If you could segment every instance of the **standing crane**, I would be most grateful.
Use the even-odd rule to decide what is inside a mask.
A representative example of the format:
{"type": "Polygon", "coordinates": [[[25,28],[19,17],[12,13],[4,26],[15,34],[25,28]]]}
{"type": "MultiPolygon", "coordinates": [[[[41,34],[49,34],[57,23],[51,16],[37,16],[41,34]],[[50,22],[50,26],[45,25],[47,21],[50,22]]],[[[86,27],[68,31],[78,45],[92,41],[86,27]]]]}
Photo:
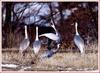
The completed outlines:
{"type": "Polygon", "coordinates": [[[19,51],[21,52],[22,55],[23,51],[25,51],[27,49],[30,43],[27,32],[27,25],[24,26],[25,30],[25,38],[20,44],[19,50],[20,49],[19,51]]]}
{"type": "Polygon", "coordinates": [[[33,50],[35,54],[39,54],[38,53],[41,47],[41,42],[39,41],[38,32],[38,26],[36,26],[36,36],[35,40],[33,44],[33,50]]]}
{"type": "Polygon", "coordinates": [[[85,54],[84,49],[84,41],[80,35],[79,34],[77,29],[78,23],[76,21],[75,26],[76,33],[74,37],[74,42],[77,47],[78,47],[82,55],[84,52],[85,54]]]}

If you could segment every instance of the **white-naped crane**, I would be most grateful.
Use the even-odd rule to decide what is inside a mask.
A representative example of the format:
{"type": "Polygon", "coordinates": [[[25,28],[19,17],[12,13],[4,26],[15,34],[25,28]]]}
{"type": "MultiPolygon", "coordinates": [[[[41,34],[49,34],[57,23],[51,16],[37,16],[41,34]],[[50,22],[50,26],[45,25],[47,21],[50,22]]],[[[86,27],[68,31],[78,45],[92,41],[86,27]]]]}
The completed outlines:
{"type": "Polygon", "coordinates": [[[75,24],[75,27],[76,33],[74,37],[74,42],[75,44],[79,49],[82,55],[83,54],[85,53],[84,48],[84,41],[80,35],[79,35],[77,27],[78,25],[77,21],[75,24]]]}
{"type": "Polygon", "coordinates": [[[35,40],[33,44],[33,48],[32,48],[35,54],[37,55],[41,47],[41,43],[38,36],[38,26],[36,26],[36,35],[35,40]]]}
{"type": "Polygon", "coordinates": [[[61,42],[61,36],[55,26],[55,22],[54,24],[53,20],[51,20],[52,25],[51,26],[55,31],[56,34],[59,38],[60,39],[56,40],[57,46],[57,50],[60,46],[61,42]]]}
{"type": "Polygon", "coordinates": [[[48,46],[48,50],[42,55],[42,57],[51,57],[53,54],[56,53],[60,46],[61,43],[61,37],[58,31],[57,31],[57,29],[56,29],[54,24],[53,21],[51,21],[52,24],[50,25],[55,30],[55,33],[44,33],[44,34],[39,35],[40,38],[42,36],[46,37],[50,39],[50,41],[48,41],[48,45],[50,45],[51,42],[50,42],[52,40],[52,41],[55,41],[57,45],[57,48],[56,49],[51,48],[50,46],[48,46]],[[50,48],[50,49],[49,49],[50,48]]]}
{"type": "Polygon", "coordinates": [[[27,29],[27,25],[24,26],[25,30],[25,36],[24,40],[20,43],[19,51],[22,55],[23,51],[25,51],[27,49],[30,43],[28,36],[27,29]]]}

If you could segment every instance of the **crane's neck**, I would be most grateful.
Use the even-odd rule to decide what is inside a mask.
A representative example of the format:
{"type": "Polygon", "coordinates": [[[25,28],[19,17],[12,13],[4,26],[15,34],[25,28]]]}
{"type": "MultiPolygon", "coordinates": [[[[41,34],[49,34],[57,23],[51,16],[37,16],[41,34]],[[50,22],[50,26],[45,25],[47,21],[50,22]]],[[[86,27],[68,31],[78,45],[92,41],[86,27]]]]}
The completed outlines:
{"type": "Polygon", "coordinates": [[[79,35],[77,27],[78,25],[79,24],[75,23],[76,35],[79,35]]]}
{"type": "Polygon", "coordinates": [[[36,39],[34,40],[38,40],[38,27],[36,25],[36,39]]]}
{"type": "Polygon", "coordinates": [[[50,26],[53,27],[54,31],[55,30],[57,37],[59,34],[52,20],[51,21],[52,25],[50,26]]]}
{"type": "Polygon", "coordinates": [[[59,34],[57,30],[55,29],[56,34],[58,37],[59,34]]]}
{"type": "Polygon", "coordinates": [[[26,24],[25,27],[25,39],[28,39],[27,28],[26,24]]]}
{"type": "Polygon", "coordinates": [[[51,26],[53,27],[55,31],[57,36],[59,35],[57,29],[56,29],[54,24],[51,26]]]}

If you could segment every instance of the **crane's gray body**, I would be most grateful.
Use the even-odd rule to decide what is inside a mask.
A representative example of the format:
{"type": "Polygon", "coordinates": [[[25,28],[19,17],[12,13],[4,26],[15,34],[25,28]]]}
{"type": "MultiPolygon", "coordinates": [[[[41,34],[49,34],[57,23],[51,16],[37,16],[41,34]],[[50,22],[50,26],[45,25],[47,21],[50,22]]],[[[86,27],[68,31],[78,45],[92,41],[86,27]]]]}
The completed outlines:
{"type": "Polygon", "coordinates": [[[41,42],[38,40],[36,40],[33,44],[33,49],[35,54],[37,54],[41,47],[41,42]]]}
{"type": "Polygon", "coordinates": [[[20,50],[22,53],[25,49],[26,50],[30,43],[29,39],[24,39],[20,44],[20,50]]]}
{"type": "Polygon", "coordinates": [[[74,40],[75,44],[79,49],[82,54],[84,51],[84,40],[79,36],[81,35],[75,35],[74,40]]]}

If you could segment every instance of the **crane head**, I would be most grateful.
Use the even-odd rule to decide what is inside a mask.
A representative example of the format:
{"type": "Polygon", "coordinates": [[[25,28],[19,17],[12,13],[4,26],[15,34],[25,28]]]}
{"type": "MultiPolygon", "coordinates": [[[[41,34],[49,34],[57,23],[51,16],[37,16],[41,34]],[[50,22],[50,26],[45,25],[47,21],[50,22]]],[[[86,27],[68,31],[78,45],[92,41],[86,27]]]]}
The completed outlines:
{"type": "Polygon", "coordinates": [[[27,26],[27,25],[24,26],[26,30],[27,26]]]}

